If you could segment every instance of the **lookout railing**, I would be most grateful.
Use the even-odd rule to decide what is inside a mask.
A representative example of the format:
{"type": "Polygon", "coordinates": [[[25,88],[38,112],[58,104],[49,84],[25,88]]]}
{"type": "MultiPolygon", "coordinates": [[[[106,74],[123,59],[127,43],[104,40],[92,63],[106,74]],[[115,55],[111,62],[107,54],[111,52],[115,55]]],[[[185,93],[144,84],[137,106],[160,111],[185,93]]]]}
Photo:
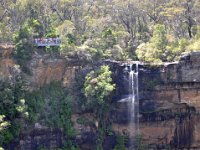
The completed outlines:
{"type": "Polygon", "coordinates": [[[35,39],[34,40],[34,44],[39,47],[46,46],[60,46],[61,40],[60,42],[60,38],[37,38],[35,39]]]}

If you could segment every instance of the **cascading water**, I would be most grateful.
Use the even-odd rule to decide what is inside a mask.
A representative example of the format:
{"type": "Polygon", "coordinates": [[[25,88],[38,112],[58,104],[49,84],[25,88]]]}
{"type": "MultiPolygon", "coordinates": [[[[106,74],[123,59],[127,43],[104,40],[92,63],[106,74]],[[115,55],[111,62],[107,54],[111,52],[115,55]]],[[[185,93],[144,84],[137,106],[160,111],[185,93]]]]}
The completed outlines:
{"type": "Polygon", "coordinates": [[[131,64],[130,66],[129,75],[129,105],[130,121],[130,125],[131,131],[130,136],[131,136],[133,140],[130,141],[130,150],[133,150],[134,148],[134,137],[138,135],[139,133],[139,98],[138,81],[138,63],[135,63],[135,65],[131,64]]]}

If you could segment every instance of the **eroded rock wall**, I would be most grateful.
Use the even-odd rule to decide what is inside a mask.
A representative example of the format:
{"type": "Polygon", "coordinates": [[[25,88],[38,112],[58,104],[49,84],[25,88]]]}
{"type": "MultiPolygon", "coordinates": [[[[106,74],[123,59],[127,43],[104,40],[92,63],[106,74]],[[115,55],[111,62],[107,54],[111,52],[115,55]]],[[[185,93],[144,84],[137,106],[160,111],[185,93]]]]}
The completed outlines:
{"type": "Polygon", "coordinates": [[[40,52],[41,50],[39,49],[36,51],[34,53],[31,60],[27,63],[28,68],[30,72],[30,74],[25,73],[21,72],[20,67],[17,63],[17,62],[13,57],[13,49],[14,49],[12,45],[7,45],[9,46],[0,46],[0,78],[4,80],[16,76],[16,73],[21,75],[23,79],[24,80],[25,80],[28,86],[29,90],[37,89],[53,81],[61,81],[64,87],[70,86],[72,83],[75,76],[76,71],[79,67],[75,65],[75,67],[73,64],[69,64],[65,58],[57,55],[53,56],[49,54],[43,53],[45,52],[40,52]]]}
{"type": "Polygon", "coordinates": [[[9,45],[5,45],[5,46],[0,45],[0,79],[3,80],[10,79],[15,76],[19,74],[20,74],[19,64],[18,66],[17,64],[12,58],[13,50],[13,46],[9,45]]]}
{"type": "MultiPolygon", "coordinates": [[[[193,53],[179,62],[173,63],[167,63],[155,66],[151,66],[147,64],[139,64],[139,86],[140,118],[139,116],[140,122],[139,129],[143,139],[143,142],[147,145],[149,149],[161,149],[171,147],[179,149],[183,148],[194,149],[200,149],[200,124],[199,120],[200,118],[198,113],[200,109],[200,57],[200,53],[193,53]]],[[[69,86],[74,82],[74,78],[79,67],[73,64],[69,64],[65,58],[58,56],[53,56],[43,53],[35,52],[28,64],[31,74],[31,76],[20,72],[20,69],[16,62],[12,57],[12,47],[0,47],[0,71],[1,79],[11,77],[18,73],[22,75],[23,79],[27,82],[30,90],[37,89],[53,81],[61,81],[65,87],[69,86]]],[[[112,129],[115,134],[106,136],[104,140],[104,149],[107,150],[114,148],[117,134],[126,135],[135,134],[133,131],[133,126],[130,125],[128,103],[119,103],[118,100],[126,98],[129,93],[128,88],[128,72],[124,69],[128,66],[129,62],[105,62],[105,64],[109,64],[113,73],[113,80],[116,85],[116,89],[110,109],[110,120],[112,123],[112,129]]],[[[82,150],[92,150],[95,148],[97,135],[98,124],[92,114],[80,114],[80,111],[79,114],[75,114],[71,117],[77,132],[76,142],[78,142],[82,150]],[[89,121],[85,125],[77,124],[78,118],[82,117],[85,116],[89,121]]],[[[53,149],[62,145],[63,136],[61,132],[54,132],[53,130],[47,129],[41,130],[33,129],[31,133],[22,137],[16,145],[22,150],[29,149],[31,150],[44,144],[50,149],[53,149]]]]}
{"type": "Polygon", "coordinates": [[[53,81],[60,81],[62,82],[64,87],[68,86],[72,83],[75,76],[75,73],[78,67],[77,66],[69,65],[64,57],[58,56],[52,56],[49,54],[43,54],[36,52],[35,52],[32,57],[28,65],[29,69],[30,69],[31,75],[24,74],[24,77],[27,82],[29,86],[29,88],[38,88],[50,83],[53,81]]]}
{"type": "MultiPolygon", "coordinates": [[[[195,52],[178,62],[172,63],[166,63],[158,65],[152,65],[139,63],[139,92],[140,114],[140,132],[143,138],[143,142],[149,146],[149,149],[164,149],[168,147],[180,149],[200,149],[199,140],[200,131],[199,130],[199,121],[200,117],[199,113],[200,109],[200,62],[200,52],[195,52]]],[[[109,63],[113,72],[113,77],[117,84],[116,95],[120,95],[113,98],[115,102],[123,99],[129,93],[128,88],[128,75],[126,70],[130,70],[130,66],[133,66],[133,70],[135,67],[135,62],[115,62],[109,63]]],[[[117,103],[112,113],[111,118],[114,118],[113,129],[121,134],[131,133],[134,129],[130,125],[128,115],[128,105],[117,103]]]]}

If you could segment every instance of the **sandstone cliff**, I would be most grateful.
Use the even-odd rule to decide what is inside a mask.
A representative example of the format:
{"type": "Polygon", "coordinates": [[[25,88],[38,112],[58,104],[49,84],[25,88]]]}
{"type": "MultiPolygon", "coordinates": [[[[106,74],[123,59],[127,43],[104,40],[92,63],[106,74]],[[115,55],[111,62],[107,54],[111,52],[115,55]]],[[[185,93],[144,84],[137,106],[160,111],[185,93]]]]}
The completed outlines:
{"type": "Polygon", "coordinates": [[[64,57],[58,56],[54,56],[40,52],[40,50],[36,51],[32,56],[32,59],[28,62],[28,69],[30,70],[30,74],[27,74],[20,71],[20,67],[17,63],[13,58],[13,47],[12,45],[8,45],[6,46],[0,46],[0,78],[5,79],[16,75],[16,73],[14,70],[18,69],[18,70],[23,78],[27,84],[29,89],[31,90],[36,89],[45,85],[46,84],[48,84],[53,81],[60,81],[62,82],[64,87],[66,87],[70,85],[73,80],[76,71],[78,67],[76,66],[70,65],[64,57]]]}
{"type": "MultiPolygon", "coordinates": [[[[191,149],[200,149],[199,138],[200,134],[199,129],[200,124],[198,120],[200,119],[199,113],[200,107],[200,97],[199,93],[200,87],[200,74],[199,70],[200,66],[199,60],[200,52],[194,52],[189,55],[178,62],[172,63],[166,63],[158,65],[140,64],[139,67],[139,94],[140,122],[139,129],[145,143],[149,146],[149,149],[166,149],[168,146],[173,148],[182,149],[186,148],[191,149]]],[[[131,134],[133,130],[129,122],[128,113],[128,107],[131,105],[127,102],[123,103],[117,101],[124,98],[128,93],[127,87],[128,83],[128,76],[125,69],[128,65],[135,62],[126,63],[128,62],[108,62],[112,69],[114,74],[113,76],[114,80],[117,85],[116,93],[114,98],[115,104],[112,111],[113,127],[114,130],[122,134],[131,134]]]]}
{"type": "Polygon", "coordinates": [[[62,82],[64,87],[69,86],[73,81],[77,67],[78,66],[73,66],[68,64],[67,61],[64,57],[58,56],[52,56],[49,54],[44,54],[37,52],[35,52],[32,57],[28,65],[31,73],[31,75],[24,74],[24,78],[28,84],[30,89],[34,88],[38,88],[43,86],[46,84],[48,84],[53,81],[60,81],[62,82]]]}
{"type": "Polygon", "coordinates": [[[12,58],[13,48],[13,46],[9,45],[0,45],[0,59],[1,57],[0,62],[0,79],[12,78],[11,77],[17,72],[13,71],[20,68],[19,67],[16,63],[12,58]]]}
{"type": "MultiPolygon", "coordinates": [[[[139,64],[139,86],[140,122],[139,129],[143,139],[143,142],[147,145],[149,149],[163,149],[170,147],[181,149],[185,148],[192,149],[200,149],[200,124],[199,120],[200,100],[200,64],[199,53],[195,52],[183,58],[180,62],[163,64],[154,66],[147,64],[139,64]]],[[[63,57],[37,52],[33,54],[32,59],[28,62],[28,66],[31,72],[31,76],[21,72],[20,68],[12,57],[12,47],[0,47],[0,75],[1,79],[9,78],[12,79],[16,74],[20,74],[27,83],[29,90],[37,89],[55,80],[62,82],[64,87],[70,86],[74,81],[75,75],[81,73],[79,72],[79,67],[68,63],[68,61],[63,57]]],[[[121,103],[117,102],[128,94],[128,85],[127,74],[124,70],[129,62],[111,62],[109,61],[105,64],[109,64],[113,73],[113,79],[117,86],[114,94],[109,116],[112,124],[113,135],[108,135],[104,140],[104,149],[109,150],[113,148],[116,143],[116,135],[118,134],[131,136],[133,128],[130,124],[128,108],[128,102],[121,103]]],[[[95,122],[95,119],[91,113],[73,114],[72,119],[75,128],[77,132],[76,142],[78,142],[82,150],[93,150],[95,146],[95,142],[98,126],[95,122]],[[83,125],[77,124],[77,118],[84,117],[88,119],[87,123],[83,125]]],[[[29,135],[25,135],[20,140],[20,142],[13,144],[18,145],[18,149],[34,149],[36,145],[40,145],[42,140],[51,149],[62,145],[62,134],[59,129],[59,132],[47,129],[42,130],[36,128],[29,135]],[[48,141],[44,139],[49,139],[48,141]]]]}

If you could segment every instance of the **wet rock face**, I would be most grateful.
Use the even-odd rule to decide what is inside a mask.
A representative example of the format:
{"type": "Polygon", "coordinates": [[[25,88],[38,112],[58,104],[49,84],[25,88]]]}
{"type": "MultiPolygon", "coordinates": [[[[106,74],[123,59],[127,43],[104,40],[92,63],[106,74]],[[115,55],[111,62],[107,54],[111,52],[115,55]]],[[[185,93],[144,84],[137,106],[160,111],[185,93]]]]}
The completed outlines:
{"type": "Polygon", "coordinates": [[[96,148],[96,144],[97,136],[95,133],[91,132],[85,132],[79,136],[77,136],[76,141],[76,145],[77,143],[80,147],[80,149],[85,150],[92,150],[96,148]]]}
{"type": "Polygon", "coordinates": [[[49,129],[40,129],[42,130],[37,129],[33,131],[27,135],[21,135],[20,141],[17,141],[10,144],[7,149],[12,150],[35,150],[45,148],[51,150],[53,150],[62,146],[63,145],[63,141],[64,137],[61,131],[62,130],[56,129],[53,130],[49,129]]]}
{"type": "MultiPolygon", "coordinates": [[[[54,129],[44,128],[42,129],[35,129],[27,134],[20,135],[19,140],[17,139],[9,144],[6,148],[6,149],[11,150],[36,150],[43,149],[53,150],[61,148],[64,146],[66,140],[67,141],[68,140],[64,133],[59,129],[54,129]]],[[[96,140],[97,138],[95,133],[93,132],[83,132],[72,139],[71,140],[71,141],[79,146],[81,150],[94,150],[96,147],[96,140]]]]}
{"type": "MultiPolygon", "coordinates": [[[[139,93],[140,93],[139,97],[141,101],[140,110],[153,110],[160,107],[167,107],[174,103],[180,103],[178,102],[186,103],[200,110],[200,94],[199,96],[200,90],[200,62],[199,64],[200,58],[200,52],[193,52],[187,56],[179,62],[170,63],[166,63],[154,66],[147,64],[139,64],[139,93]]],[[[113,100],[116,101],[127,97],[129,92],[129,84],[128,77],[127,68],[129,69],[130,65],[126,62],[111,61],[106,63],[111,66],[110,67],[113,73],[113,80],[116,85],[116,88],[113,100]]],[[[132,68],[134,70],[134,64],[132,68]]],[[[134,63],[133,61],[129,63],[134,63]]]]}
{"type": "Polygon", "coordinates": [[[115,102],[119,100],[120,99],[124,98],[129,94],[128,83],[129,83],[128,78],[128,73],[125,69],[126,66],[123,63],[115,61],[106,61],[105,64],[110,66],[110,70],[112,71],[112,79],[114,84],[115,82],[116,86],[113,97],[113,101],[115,101],[115,102]]]}
{"type": "MultiPolygon", "coordinates": [[[[190,107],[185,104],[176,104],[172,107],[168,108],[160,108],[156,111],[149,111],[151,112],[146,111],[140,112],[139,125],[139,129],[141,136],[142,134],[143,143],[147,145],[149,149],[165,149],[168,147],[180,149],[181,148],[190,148],[199,147],[199,141],[198,136],[199,138],[200,133],[198,129],[200,123],[196,120],[199,120],[200,116],[196,114],[195,109],[190,107]]],[[[134,131],[135,131],[134,127],[130,123],[130,118],[126,117],[126,121],[122,120],[123,117],[124,116],[128,116],[128,112],[129,106],[128,102],[123,104],[120,102],[114,106],[111,112],[112,125],[112,129],[113,129],[115,133],[119,133],[122,135],[128,135],[129,138],[135,135],[134,131]],[[123,116],[122,116],[120,115],[123,111],[123,116]],[[120,117],[116,117],[119,114],[120,117]]]]}
{"type": "MultiPolygon", "coordinates": [[[[194,52],[182,58],[180,62],[171,63],[167,63],[155,66],[151,66],[147,64],[139,64],[139,92],[140,114],[140,132],[142,135],[144,143],[145,143],[154,149],[164,149],[168,146],[173,147],[178,149],[183,148],[193,148],[200,149],[199,140],[200,136],[199,123],[200,116],[196,113],[200,111],[200,63],[200,52],[194,52]],[[181,108],[176,108],[176,105],[181,108]]],[[[110,65],[113,72],[113,77],[117,87],[116,94],[113,98],[115,103],[111,112],[111,118],[113,121],[113,130],[117,133],[131,133],[132,130],[129,124],[129,105],[120,104],[115,102],[127,97],[128,82],[127,81],[128,77],[125,72],[127,64],[123,62],[114,62],[110,65]]]]}

